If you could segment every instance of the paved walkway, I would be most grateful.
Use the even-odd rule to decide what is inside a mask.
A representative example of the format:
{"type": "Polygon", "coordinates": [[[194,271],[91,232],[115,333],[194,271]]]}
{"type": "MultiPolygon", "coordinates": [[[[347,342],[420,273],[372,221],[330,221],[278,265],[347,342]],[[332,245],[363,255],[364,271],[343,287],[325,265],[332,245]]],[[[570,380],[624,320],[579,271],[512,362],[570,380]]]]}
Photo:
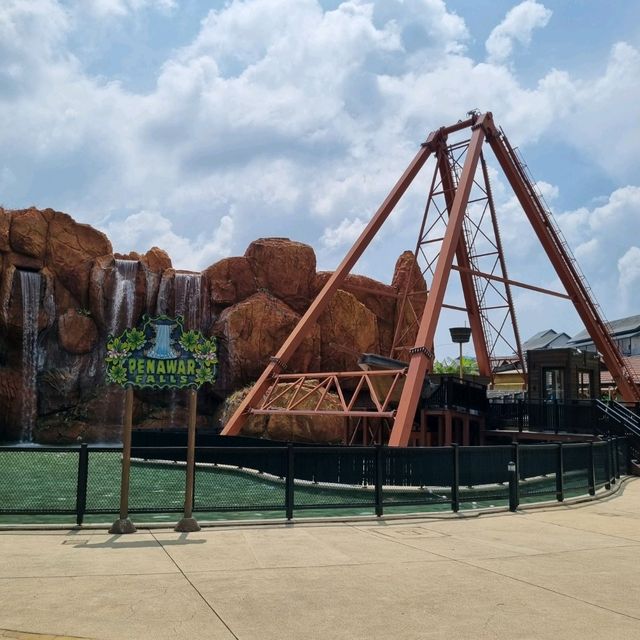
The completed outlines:
{"type": "Polygon", "coordinates": [[[627,481],[616,496],[586,504],[520,512],[444,518],[433,516],[417,520],[215,528],[182,535],[169,530],[145,530],[131,536],[112,536],[96,530],[0,533],[0,638],[78,637],[96,639],[150,639],[201,638],[227,640],[439,639],[640,640],[640,478],[627,481]]]}

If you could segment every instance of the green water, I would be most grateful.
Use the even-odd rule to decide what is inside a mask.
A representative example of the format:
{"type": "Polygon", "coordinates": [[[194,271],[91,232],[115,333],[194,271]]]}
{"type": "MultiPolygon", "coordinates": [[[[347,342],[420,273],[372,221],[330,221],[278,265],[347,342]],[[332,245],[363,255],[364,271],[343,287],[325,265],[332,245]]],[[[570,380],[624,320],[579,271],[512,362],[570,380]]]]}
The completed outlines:
{"type": "MultiPolygon", "coordinates": [[[[0,511],[42,511],[38,514],[0,514],[0,524],[75,524],[78,454],[68,452],[0,451],[0,511]]],[[[281,479],[233,468],[202,465],[196,471],[194,514],[199,521],[284,519],[285,483],[281,479]]],[[[173,523],[179,519],[184,503],[185,465],[134,462],[131,471],[129,507],[133,522],[173,523]]],[[[341,487],[295,481],[294,518],[375,515],[375,493],[371,487],[341,487]]],[[[90,453],[85,523],[110,523],[115,519],[119,507],[121,458],[119,452],[103,451],[90,453]]],[[[384,488],[384,514],[404,514],[426,512],[446,512],[451,510],[449,488],[414,489],[384,488]]],[[[460,508],[465,510],[492,507],[505,507],[508,503],[508,486],[495,485],[481,488],[460,488],[460,508]]],[[[554,476],[522,483],[521,504],[555,499],[555,480],[554,476]]],[[[567,478],[565,495],[568,499],[586,493],[586,477],[579,474],[567,478]]]]}

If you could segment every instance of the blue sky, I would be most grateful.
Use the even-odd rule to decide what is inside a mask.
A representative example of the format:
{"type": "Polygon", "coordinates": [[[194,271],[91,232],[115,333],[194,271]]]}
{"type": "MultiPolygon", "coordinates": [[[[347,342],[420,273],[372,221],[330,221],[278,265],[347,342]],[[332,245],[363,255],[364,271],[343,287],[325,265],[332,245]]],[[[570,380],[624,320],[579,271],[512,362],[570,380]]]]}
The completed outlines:
{"type": "MultiPolygon", "coordinates": [[[[107,231],[118,251],[145,250],[154,244],[167,248],[177,267],[200,269],[227,255],[242,254],[252,238],[284,235],[314,245],[320,268],[334,268],[431,129],[456,121],[470,109],[491,110],[513,143],[519,146],[548,199],[609,318],[640,312],[637,297],[640,281],[640,207],[638,102],[640,98],[640,5],[634,1],[568,0],[553,2],[486,0],[236,0],[223,2],[192,0],[2,0],[0,8],[0,201],[6,207],[53,207],[107,231]]],[[[512,277],[542,285],[558,285],[522,221],[506,186],[495,173],[495,191],[512,277]]],[[[423,195],[418,187],[410,192],[386,231],[356,269],[387,282],[397,254],[413,246],[423,195]]],[[[519,319],[524,337],[548,326],[574,334],[582,327],[567,304],[519,292],[519,319]]],[[[438,339],[446,352],[447,336],[438,339]]]]}

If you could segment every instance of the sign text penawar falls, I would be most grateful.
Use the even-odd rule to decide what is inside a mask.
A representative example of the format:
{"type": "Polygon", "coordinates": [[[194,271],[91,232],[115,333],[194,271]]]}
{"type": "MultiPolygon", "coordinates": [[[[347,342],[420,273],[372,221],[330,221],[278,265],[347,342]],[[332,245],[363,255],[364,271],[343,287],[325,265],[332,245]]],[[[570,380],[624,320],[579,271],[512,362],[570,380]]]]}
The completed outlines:
{"type": "Polygon", "coordinates": [[[216,338],[205,338],[199,331],[184,331],[182,317],[172,318],[165,316],[153,317],[145,316],[141,324],[135,328],[128,329],[119,336],[110,336],[107,343],[107,377],[110,382],[123,386],[132,386],[138,388],[199,388],[202,384],[215,381],[218,361],[216,338]]]}

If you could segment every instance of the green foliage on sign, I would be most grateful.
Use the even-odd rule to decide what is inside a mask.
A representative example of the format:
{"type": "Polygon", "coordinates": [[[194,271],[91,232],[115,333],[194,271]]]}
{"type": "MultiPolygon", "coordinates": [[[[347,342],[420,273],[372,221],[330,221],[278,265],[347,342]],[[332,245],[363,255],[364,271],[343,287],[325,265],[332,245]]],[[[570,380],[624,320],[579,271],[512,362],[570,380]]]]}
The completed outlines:
{"type": "Polygon", "coordinates": [[[199,388],[202,384],[215,382],[218,361],[216,338],[205,338],[198,330],[183,331],[183,321],[181,317],[171,318],[163,316],[152,318],[145,316],[140,327],[127,329],[119,336],[109,336],[107,342],[107,352],[105,360],[107,366],[106,377],[108,382],[122,386],[130,386],[152,388],[199,388]]]}

